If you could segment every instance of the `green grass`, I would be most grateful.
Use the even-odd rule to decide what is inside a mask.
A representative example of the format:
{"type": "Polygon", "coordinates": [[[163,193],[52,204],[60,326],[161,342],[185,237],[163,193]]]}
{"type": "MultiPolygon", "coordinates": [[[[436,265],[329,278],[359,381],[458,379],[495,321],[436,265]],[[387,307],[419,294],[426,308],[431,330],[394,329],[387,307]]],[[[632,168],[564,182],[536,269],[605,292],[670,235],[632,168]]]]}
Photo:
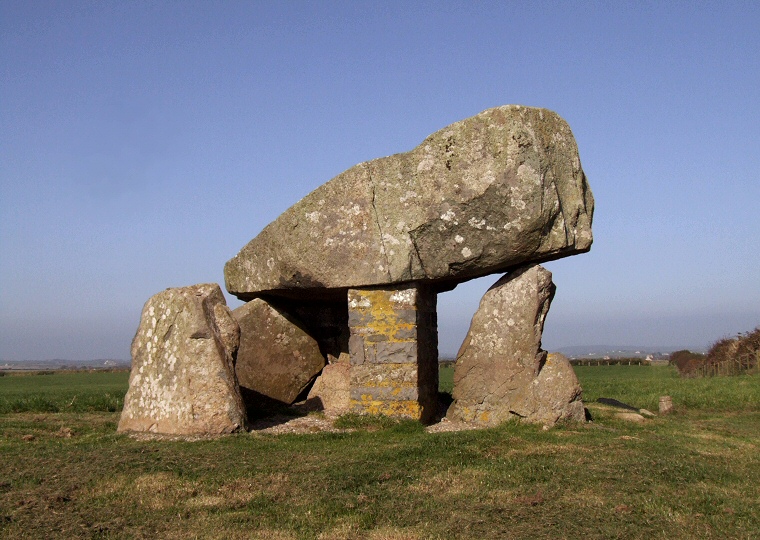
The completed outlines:
{"type": "Polygon", "coordinates": [[[674,366],[575,366],[575,371],[581,383],[584,401],[592,402],[601,397],[613,398],[635,406],[657,412],[660,396],[670,395],[677,409],[702,409],[716,411],[733,411],[737,410],[760,411],[760,377],[756,375],[743,375],[731,377],[697,378],[680,378],[674,366]]]}
{"type": "Polygon", "coordinates": [[[439,368],[439,391],[450,394],[453,390],[453,385],[454,365],[444,365],[439,368]]]}
{"type": "MultiPolygon", "coordinates": [[[[347,416],[338,423],[351,432],[298,435],[241,434],[201,441],[140,440],[115,433],[118,412],[0,413],[0,538],[229,538],[317,539],[556,538],[627,539],[758,538],[760,487],[760,412],[757,399],[757,378],[704,379],[704,388],[674,377],[670,371],[652,367],[604,366],[578,370],[586,397],[611,397],[656,410],[656,399],[664,390],[674,398],[678,413],[635,425],[616,419],[613,413],[588,401],[596,421],[584,425],[568,424],[544,432],[540,427],[509,423],[494,429],[430,434],[415,423],[347,416]],[[690,394],[701,390],[709,396],[701,399],[690,394]]],[[[100,378],[88,373],[38,377],[64,377],[61,392],[89,387],[100,378]]],[[[26,377],[2,377],[0,400],[9,392],[6,380],[26,377]]]]}
{"type": "Polygon", "coordinates": [[[114,412],[121,411],[128,386],[129,373],[124,371],[108,372],[46,372],[39,374],[12,374],[0,378],[0,414],[15,412],[114,412]]]}

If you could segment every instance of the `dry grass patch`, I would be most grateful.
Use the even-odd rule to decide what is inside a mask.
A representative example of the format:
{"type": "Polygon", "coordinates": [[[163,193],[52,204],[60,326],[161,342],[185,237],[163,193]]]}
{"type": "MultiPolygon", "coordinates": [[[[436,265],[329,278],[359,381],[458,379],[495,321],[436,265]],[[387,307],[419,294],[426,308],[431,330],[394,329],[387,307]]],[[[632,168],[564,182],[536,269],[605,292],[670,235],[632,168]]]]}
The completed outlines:
{"type": "Polygon", "coordinates": [[[356,525],[344,523],[327,531],[320,533],[317,537],[318,540],[418,540],[422,537],[416,532],[412,530],[389,527],[383,527],[369,531],[356,525]]]}
{"type": "Polygon", "coordinates": [[[441,472],[423,476],[405,488],[412,493],[433,497],[437,499],[470,496],[483,490],[484,480],[487,475],[486,471],[467,469],[451,469],[441,472]]]}
{"type": "Polygon", "coordinates": [[[609,505],[609,498],[601,491],[596,487],[585,487],[579,486],[578,489],[561,493],[558,498],[558,503],[569,508],[575,506],[588,509],[590,511],[597,511],[609,505]]]}
{"type": "Polygon", "coordinates": [[[139,475],[133,483],[134,489],[134,496],[140,505],[156,510],[161,510],[174,507],[196,494],[197,490],[187,482],[180,479],[173,473],[161,472],[139,475]]]}

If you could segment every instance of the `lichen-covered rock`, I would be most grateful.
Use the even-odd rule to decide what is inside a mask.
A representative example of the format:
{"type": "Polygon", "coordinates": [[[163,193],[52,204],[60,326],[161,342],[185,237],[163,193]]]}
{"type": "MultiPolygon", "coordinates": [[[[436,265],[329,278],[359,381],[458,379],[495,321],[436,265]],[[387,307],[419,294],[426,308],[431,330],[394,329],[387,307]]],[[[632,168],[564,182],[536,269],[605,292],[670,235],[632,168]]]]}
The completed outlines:
{"type": "Polygon", "coordinates": [[[285,314],[273,305],[262,299],[255,299],[232,311],[234,316],[240,326],[241,334],[240,346],[237,354],[236,373],[244,398],[255,402],[261,400],[272,400],[291,405],[300,394],[319,373],[325,365],[325,358],[320,351],[319,344],[304,328],[303,324],[291,314],[285,314]]]}
{"type": "Polygon", "coordinates": [[[486,292],[474,317],[465,340],[457,356],[454,378],[453,402],[447,414],[450,419],[487,425],[495,425],[516,416],[530,422],[552,425],[561,418],[583,420],[584,414],[578,382],[568,362],[557,356],[547,359],[547,353],[541,349],[541,339],[544,323],[555,289],[550,272],[537,265],[527,265],[503,277],[486,292]]]}
{"type": "Polygon", "coordinates": [[[118,428],[119,431],[147,432],[163,434],[186,435],[230,433],[246,426],[246,417],[234,370],[234,357],[239,341],[239,329],[225,301],[219,285],[213,284],[201,284],[188,287],[168,289],[151,297],[143,308],[140,324],[132,343],[132,365],[128,390],[118,428]]]}
{"type": "Polygon", "coordinates": [[[412,281],[433,282],[440,291],[470,278],[507,270],[529,261],[538,262],[587,251],[592,243],[593,198],[581,166],[575,141],[568,125],[557,115],[549,110],[516,106],[501,106],[453,124],[429,136],[412,151],[359,164],[313,191],[270,224],[225,265],[225,284],[230,292],[246,300],[264,292],[288,292],[306,297],[316,289],[340,290],[412,281]]]}

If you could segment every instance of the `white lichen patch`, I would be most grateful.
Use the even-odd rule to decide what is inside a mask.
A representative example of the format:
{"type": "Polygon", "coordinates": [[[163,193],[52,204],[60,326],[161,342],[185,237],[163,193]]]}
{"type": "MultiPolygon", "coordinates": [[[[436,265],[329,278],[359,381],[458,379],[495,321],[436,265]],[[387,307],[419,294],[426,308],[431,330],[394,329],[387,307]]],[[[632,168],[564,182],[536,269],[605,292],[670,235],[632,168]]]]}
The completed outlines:
{"type": "Polygon", "coordinates": [[[486,220],[484,219],[478,219],[474,217],[473,217],[468,220],[468,224],[472,227],[481,230],[486,227],[486,220]]]}
{"type": "Polygon", "coordinates": [[[393,292],[390,297],[391,302],[399,304],[413,304],[415,300],[416,292],[414,289],[404,289],[393,292]]]}
{"type": "Polygon", "coordinates": [[[464,243],[464,238],[461,236],[457,234],[454,239],[456,243],[461,244],[463,241],[464,243]]]}
{"type": "Polygon", "coordinates": [[[400,197],[400,202],[405,204],[408,200],[417,198],[420,196],[414,191],[406,191],[405,194],[400,197]]]}
{"type": "Polygon", "coordinates": [[[392,235],[388,233],[384,233],[382,236],[383,242],[384,242],[391,245],[401,245],[401,242],[396,238],[392,235]]]}
{"type": "Polygon", "coordinates": [[[422,160],[418,164],[417,168],[417,172],[426,172],[432,170],[435,164],[435,160],[431,152],[430,144],[425,147],[426,154],[422,160]]]}
{"type": "Polygon", "coordinates": [[[358,298],[354,297],[350,298],[348,304],[351,309],[366,308],[370,308],[371,304],[370,300],[365,296],[359,296],[358,298]]]}
{"type": "Polygon", "coordinates": [[[453,210],[449,209],[447,211],[442,214],[441,213],[440,219],[446,222],[453,222],[454,224],[458,224],[458,223],[455,219],[456,216],[453,210]]]}
{"type": "Polygon", "coordinates": [[[472,252],[469,248],[465,246],[461,251],[462,256],[466,258],[470,258],[472,256],[472,252]]]}
{"type": "Polygon", "coordinates": [[[527,206],[527,205],[525,201],[521,199],[517,199],[512,201],[512,206],[518,210],[522,211],[523,209],[524,211],[527,206]]]}
{"type": "Polygon", "coordinates": [[[532,184],[538,186],[542,183],[540,174],[534,169],[530,165],[523,163],[518,167],[517,172],[517,176],[523,183],[528,184],[532,184]]]}
{"type": "Polygon", "coordinates": [[[522,230],[522,226],[520,222],[520,220],[516,220],[512,222],[508,222],[503,225],[503,230],[508,231],[508,232],[513,229],[517,231],[521,231],[522,230]]]}

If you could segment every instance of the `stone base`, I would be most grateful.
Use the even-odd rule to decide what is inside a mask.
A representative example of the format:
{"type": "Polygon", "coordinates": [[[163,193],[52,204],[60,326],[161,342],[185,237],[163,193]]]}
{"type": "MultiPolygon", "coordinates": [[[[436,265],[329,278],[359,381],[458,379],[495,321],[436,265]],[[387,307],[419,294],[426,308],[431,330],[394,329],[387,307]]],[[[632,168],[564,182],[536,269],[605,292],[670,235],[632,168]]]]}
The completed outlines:
{"type": "Polygon", "coordinates": [[[437,407],[438,369],[436,295],[432,289],[411,285],[391,289],[367,288],[348,290],[350,374],[350,411],[361,414],[377,414],[428,421],[435,415],[437,407]]]}

